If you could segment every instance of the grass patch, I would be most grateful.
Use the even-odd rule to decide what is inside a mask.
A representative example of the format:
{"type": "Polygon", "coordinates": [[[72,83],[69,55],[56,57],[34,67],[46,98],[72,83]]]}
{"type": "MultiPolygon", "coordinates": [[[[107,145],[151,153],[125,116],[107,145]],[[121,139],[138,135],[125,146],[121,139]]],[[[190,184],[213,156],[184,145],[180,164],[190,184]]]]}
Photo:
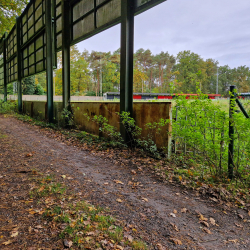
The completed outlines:
{"type": "MultiPolygon", "coordinates": [[[[98,206],[94,206],[86,201],[79,199],[78,195],[71,192],[67,189],[65,184],[68,180],[59,181],[54,175],[47,175],[38,178],[34,175],[31,181],[35,181],[35,185],[30,192],[30,198],[40,206],[39,213],[46,222],[57,229],[59,238],[64,239],[72,243],[76,247],[80,249],[94,249],[101,248],[105,249],[111,247],[115,249],[120,249],[119,246],[129,246],[133,249],[148,249],[146,244],[140,241],[132,240],[128,241],[124,234],[123,228],[125,225],[113,217],[110,212],[98,206]]],[[[30,209],[30,213],[38,212],[34,209],[30,209]]]]}

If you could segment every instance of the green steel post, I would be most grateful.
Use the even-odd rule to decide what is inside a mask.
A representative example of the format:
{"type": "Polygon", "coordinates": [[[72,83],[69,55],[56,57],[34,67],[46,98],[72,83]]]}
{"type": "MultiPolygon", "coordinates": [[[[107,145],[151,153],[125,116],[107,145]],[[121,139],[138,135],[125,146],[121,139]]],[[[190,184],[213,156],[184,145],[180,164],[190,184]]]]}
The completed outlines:
{"type": "Polygon", "coordinates": [[[62,82],[63,92],[63,108],[67,108],[70,109],[70,39],[71,35],[70,28],[70,13],[69,8],[70,8],[68,0],[63,0],[62,3],[62,28],[63,26],[62,33],[62,78],[63,84],[62,82]]]}
{"type": "MultiPolygon", "coordinates": [[[[131,117],[133,117],[133,65],[134,43],[134,11],[135,5],[134,7],[135,1],[133,0],[122,0],[121,3],[122,14],[121,15],[121,66],[120,73],[121,71],[120,84],[120,112],[129,112],[131,117]]],[[[124,127],[125,126],[121,126],[121,133],[124,140],[127,144],[129,141],[129,136],[124,127]]]]}
{"type": "Polygon", "coordinates": [[[47,90],[47,110],[48,120],[51,124],[53,121],[53,52],[52,33],[52,21],[51,8],[52,10],[51,0],[46,0],[45,20],[46,32],[46,49],[47,47],[46,56],[46,70],[47,90]]]}
{"type": "Polygon", "coordinates": [[[234,86],[230,86],[230,97],[229,116],[229,139],[230,139],[228,151],[228,177],[229,179],[233,179],[233,163],[234,145],[234,131],[233,118],[233,114],[235,111],[235,106],[236,102],[235,101],[236,97],[235,92],[236,87],[234,86]]]}
{"type": "Polygon", "coordinates": [[[4,36],[3,46],[4,50],[3,53],[4,69],[3,67],[4,75],[4,102],[8,101],[7,100],[7,70],[6,55],[7,57],[6,52],[6,43],[7,33],[5,33],[4,36]]]}
{"type": "Polygon", "coordinates": [[[56,43],[56,0],[52,0],[52,11],[51,9],[52,13],[52,35],[53,51],[52,49],[53,57],[53,69],[56,69],[57,67],[57,60],[56,43]]]}
{"type": "Polygon", "coordinates": [[[17,47],[17,76],[18,94],[18,110],[20,114],[22,111],[22,74],[21,69],[22,71],[21,62],[21,33],[21,21],[20,17],[17,17],[16,20],[16,29],[17,47]]]}

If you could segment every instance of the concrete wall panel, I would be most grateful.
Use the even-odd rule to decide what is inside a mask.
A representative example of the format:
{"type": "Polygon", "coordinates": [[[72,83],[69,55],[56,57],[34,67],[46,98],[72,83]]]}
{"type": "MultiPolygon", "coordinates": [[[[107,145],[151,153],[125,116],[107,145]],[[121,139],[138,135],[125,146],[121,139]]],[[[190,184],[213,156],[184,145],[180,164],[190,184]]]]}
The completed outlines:
{"type": "MultiPolygon", "coordinates": [[[[75,123],[79,128],[81,130],[97,135],[99,134],[99,125],[92,121],[88,121],[87,117],[83,114],[87,114],[90,118],[94,118],[95,115],[101,115],[107,118],[109,122],[109,124],[117,128],[118,132],[120,128],[120,119],[117,114],[120,110],[120,102],[71,102],[74,118],[75,123]]],[[[167,119],[172,119],[171,110],[171,102],[135,102],[133,106],[134,117],[136,122],[136,125],[142,128],[142,136],[147,137],[149,131],[144,128],[147,123],[159,122],[160,118],[167,119]]],[[[32,101],[24,101],[24,112],[34,117],[38,117],[41,119],[46,119],[46,102],[32,101]]],[[[169,124],[162,128],[161,133],[157,134],[153,132],[153,137],[158,147],[169,147],[171,139],[167,131],[171,131],[171,125],[169,124]]],[[[60,119],[60,114],[62,110],[62,103],[55,103],[54,114],[55,119],[60,119]]]]}

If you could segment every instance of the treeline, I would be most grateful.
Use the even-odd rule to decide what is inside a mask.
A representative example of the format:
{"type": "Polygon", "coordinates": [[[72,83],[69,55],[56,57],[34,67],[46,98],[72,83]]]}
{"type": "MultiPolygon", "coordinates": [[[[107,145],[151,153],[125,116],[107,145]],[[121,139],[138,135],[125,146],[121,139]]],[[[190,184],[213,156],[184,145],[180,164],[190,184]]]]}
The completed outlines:
{"type": "MultiPolygon", "coordinates": [[[[228,65],[217,67],[218,61],[211,59],[204,60],[201,56],[190,51],[181,51],[176,57],[166,52],[162,52],[154,56],[150,50],[138,49],[134,55],[134,92],[139,92],[144,93],[148,92],[157,93],[196,93],[198,88],[204,93],[209,94],[216,93],[217,77],[218,72],[218,93],[227,97],[230,85],[236,85],[240,92],[250,92],[250,71],[248,67],[242,66],[231,69],[228,65]]],[[[120,49],[113,52],[100,52],[94,51],[90,52],[86,50],[81,53],[76,46],[71,46],[71,95],[80,96],[84,95],[101,96],[106,92],[118,92],[120,81],[120,49]]],[[[42,94],[46,93],[46,76],[44,73],[24,80],[23,89],[23,94],[42,94]]],[[[62,95],[62,55],[58,52],[58,67],[54,72],[54,89],[55,95],[62,95]]]]}
{"type": "MultiPolygon", "coordinates": [[[[204,60],[201,56],[190,51],[181,51],[176,57],[166,52],[162,52],[154,56],[150,50],[138,49],[134,55],[134,92],[139,92],[144,93],[148,92],[159,93],[196,93],[198,87],[204,93],[210,94],[216,93],[217,73],[218,69],[218,88],[219,94],[228,95],[229,85],[236,85],[240,92],[250,92],[250,69],[245,66],[231,69],[228,65],[217,67],[218,61],[211,59],[204,60]]],[[[81,54],[75,45],[71,49],[71,95],[91,95],[100,96],[106,92],[115,92],[119,91],[120,77],[120,51],[119,49],[111,53],[92,51],[91,53],[86,50],[81,54]]],[[[55,92],[58,96],[62,94],[62,71],[61,67],[62,59],[60,52],[58,55],[58,68],[55,72],[55,92]]]]}

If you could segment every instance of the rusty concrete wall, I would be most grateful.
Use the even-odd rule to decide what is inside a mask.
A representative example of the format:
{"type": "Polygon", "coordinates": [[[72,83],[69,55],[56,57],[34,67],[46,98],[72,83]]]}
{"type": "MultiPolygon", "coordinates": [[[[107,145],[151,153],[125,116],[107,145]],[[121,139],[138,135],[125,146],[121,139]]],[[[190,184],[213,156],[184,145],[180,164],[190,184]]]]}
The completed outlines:
{"type": "MultiPolygon", "coordinates": [[[[120,110],[120,106],[119,102],[72,102],[72,109],[74,114],[74,118],[75,124],[79,126],[79,129],[83,130],[90,133],[97,135],[99,134],[99,127],[96,123],[92,121],[88,121],[87,117],[83,114],[87,114],[90,118],[101,115],[107,118],[109,122],[109,124],[117,128],[118,132],[120,128],[120,122],[119,117],[117,114],[120,110]]],[[[134,118],[136,122],[136,125],[142,128],[142,137],[147,137],[149,131],[144,128],[147,123],[159,122],[160,118],[167,119],[172,119],[171,108],[171,102],[135,102],[133,106],[134,118]]],[[[24,101],[24,112],[34,117],[38,117],[41,119],[46,119],[46,102],[28,101],[24,101]]],[[[162,128],[161,133],[157,134],[153,133],[153,137],[158,147],[163,147],[170,148],[171,139],[168,132],[171,132],[171,125],[169,124],[162,128]]],[[[62,103],[55,103],[54,115],[56,119],[60,118],[60,113],[62,109],[62,103]]]]}
{"type": "MultiPolygon", "coordinates": [[[[46,102],[36,101],[23,101],[23,112],[28,115],[32,117],[41,119],[42,120],[46,120],[47,118],[47,107],[46,102]]],[[[60,102],[54,102],[54,116],[55,120],[58,120],[58,113],[59,115],[62,109],[62,103],[60,102]]]]}

